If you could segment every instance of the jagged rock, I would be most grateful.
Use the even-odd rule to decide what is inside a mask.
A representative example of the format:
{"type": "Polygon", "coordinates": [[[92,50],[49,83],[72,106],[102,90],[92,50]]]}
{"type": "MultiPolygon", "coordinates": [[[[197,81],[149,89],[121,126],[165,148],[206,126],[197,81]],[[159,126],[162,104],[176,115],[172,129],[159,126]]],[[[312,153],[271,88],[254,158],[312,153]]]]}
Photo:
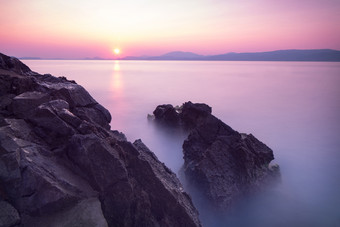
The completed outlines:
{"type": "Polygon", "coordinates": [[[159,105],[155,110],[153,113],[158,122],[165,124],[172,125],[178,125],[179,123],[179,116],[174,107],[170,104],[167,104],[163,105],[159,105]]]}
{"type": "Polygon", "coordinates": [[[100,196],[104,213],[109,225],[125,226],[173,226],[177,225],[182,226],[195,226],[200,224],[197,218],[194,222],[191,218],[197,215],[196,211],[189,202],[189,197],[184,193],[181,185],[175,175],[168,168],[161,164],[152,152],[148,150],[140,140],[132,144],[124,140],[113,140],[108,143],[104,143],[98,140],[92,135],[74,135],[70,143],[71,145],[68,150],[68,155],[79,168],[93,188],[100,192],[100,196]],[[114,143],[113,147],[109,144],[114,143]],[[141,212],[134,212],[137,210],[141,212]]]}
{"type": "Polygon", "coordinates": [[[59,99],[62,99],[68,102],[71,108],[76,107],[86,107],[86,106],[90,107],[97,104],[97,103],[84,88],[79,85],[72,82],[66,81],[66,82],[61,80],[61,82],[56,82],[38,81],[38,84],[42,87],[40,88],[43,92],[45,90],[51,92],[51,95],[59,99]]]}
{"type": "Polygon", "coordinates": [[[12,94],[16,95],[24,93],[22,92],[32,91],[34,90],[35,82],[33,78],[34,77],[24,77],[13,72],[7,74],[6,72],[10,72],[9,71],[5,71],[0,69],[0,74],[0,78],[2,83],[0,85],[0,95],[12,94]],[[5,73],[4,74],[1,74],[1,73],[5,73]]]}
{"type": "MultiPolygon", "coordinates": [[[[156,156],[139,140],[136,140],[132,146],[124,142],[125,147],[129,150],[128,154],[130,157],[128,168],[129,173],[135,177],[134,181],[139,182],[141,178],[146,180],[147,184],[135,184],[136,189],[140,187],[144,197],[148,197],[147,204],[142,200],[135,205],[138,207],[143,207],[145,206],[150,207],[150,211],[146,211],[144,215],[149,216],[153,213],[157,215],[146,223],[146,226],[153,226],[160,221],[162,226],[193,226],[198,224],[198,220],[191,220],[190,217],[195,217],[196,211],[194,208],[187,203],[189,196],[184,191],[179,181],[173,172],[162,163],[160,163],[156,156]],[[135,166],[138,168],[133,168],[135,166]]],[[[145,217],[141,216],[137,218],[142,221],[145,217]]]]}
{"type": "Polygon", "coordinates": [[[73,163],[79,167],[84,175],[83,177],[87,179],[90,183],[92,187],[99,191],[104,190],[111,185],[113,185],[125,180],[128,178],[126,169],[124,163],[120,158],[119,154],[117,150],[112,148],[110,144],[104,141],[100,140],[93,133],[88,135],[75,135],[70,139],[69,146],[67,150],[67,155],[73,163]]]}
{"type": "Polygon", "coordinates": [[[19,60],[16,58],[7,56],[1,53],[0,54],[0,69],[8,70],[11,71],[24,75],[33,73],[30,69],[29,67],[24,64],[19,60]]]}
{"type": "Polygon", "coordinates": [[[180,117],[183,124],[186,128],[193,128],[197,126],[199,124],[207,118],[205,117],[211,116],[212,111],[211,107],[205,104],[194,104],[190,102],[187,102],[181,107],[179,112],[181,117],[180,117]]]}
{"type": "Polygon", "coordinates": [[[170,125],[179,125],[189,130],[189,137],[183,142],[184,164],[183,169],[187,180],[191,186],[197,188],[200,193],[211,202],[214,207],[225,209],[229,208],[231,204],[242,196],[259,190],[269,183],[278,179],[280,175],[278,166],[269,167],[269,163],[274,159],[273,151],[263,143],[256,139],[253,135],[241,134],[234,130],[211,114],[211,107],[205,104],[195,104],[188,102],[176,110],[172,106],[166,105],[159,105],[154,112],[156,121],[170,125]],[[171,113],[171,117],[169,119],[169,113],[171,113]]]}
{"type": "Polygon", "coordinates": [[[90,108],[88,107],[81,107],[75,108],[74,113],[80,118],[89,122],[95,123],[107,129],[110,129],[109,125],[106,123],[111,121],[111,116],[107,111],[104,111],[104,108],[100,105],[96,104],[90,108]]]}
{"type": "Polygon", "coordinates": [[[34,91],[32,92],[25,92],[13,98],[12,107],[13,113],[19,117],[24,118],[22,117],[27,116],[30,111],[34,109],[41,104],[46,103],[49,99],[49,95],[44,93],[34,91]]]}
{"type": "Polygon", "coordinates": [[[20,222],[20,226],[200,226],[197,211],[194,207],[189,196],[185,193],[176,175],[157,159],[155,155],[140,141],[133,143],[127,141],[123,133],[109,130],[111,117],[110,113],[93,99],[85,89],[75,83],[64,78],[57,78],[48,74],[42,75],[32,72],[18,60],[0,54],[0,200],[5,200],[19,215],[22,219],[12,218],[8,219],[14,225],[20,222]]]}

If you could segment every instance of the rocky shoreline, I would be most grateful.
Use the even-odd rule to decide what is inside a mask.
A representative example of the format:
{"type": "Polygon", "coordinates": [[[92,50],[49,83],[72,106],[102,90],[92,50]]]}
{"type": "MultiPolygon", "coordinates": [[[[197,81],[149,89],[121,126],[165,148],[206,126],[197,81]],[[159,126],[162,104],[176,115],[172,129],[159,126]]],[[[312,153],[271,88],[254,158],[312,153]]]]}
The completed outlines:
{"type": "MultiPolygon", "coordinates": [[[[81,86],[63,77],[57,77],[47,74],[42,75],[32,71],[16,58],[0,54],[0,226],[8,227],[17,226],[180,226],[201,226],[198,212],[176,175],[149,150],[141,140],[129,142],[123,133],[111,129],[109,124],[111,120],[110,112],[102,106],[81,86]]],[[[220,210],[227,210],[240,198],[258,190],[280,179],[279,166],[269,164],[274,158],[273,151],[250,134],[239,133],[211,114],[212,110],[209,105],[186,102],[180,107],[174,107],[170,104],[158,106],[154,112],[154,122],[171,127],[179,127],[188,131],[188,136],[183,145],[184,162],[183,171],[189,185],[200,193],[213,209],[220,210]]]]}
{"type": "Polygon", "coordinates": [[[110,129],[111,114],[93,99],[85,89],[73,81],[69,81],[65,78],[58,78],[47,74],[43,75],[33,72],[18,59],[0,54],[0,214],[0,226],[201,226],[197,210],[193,205],[189,195],[183,191],[183,187],[174,173],[158,160],[156,156],[139,140],[131,144],[122,133],[110,129]]]}
{"type": "Polygon", "coordinates": [[[280,170],[278,165],[271,165],[270,163],[274,158],[273,152],[270,148],[250,134],[240,133],[236,131],[211,114],[213,109],[205,104],[194,104],[190,102],[186,102],[181,106],[174,107],[170,104],[157,106],[153,113],[156,122],[169,127],[179,127],[187,130],[189,134],[183,145],[184,162],[183,171],[190,188],[192,188],[203,197],[204,203],[208,203],[212,209],[221,210],[227,210],[236,202],[243,197],[258,191],[262,190],[273,183],[277,183],[280,179],[280,170]]]}

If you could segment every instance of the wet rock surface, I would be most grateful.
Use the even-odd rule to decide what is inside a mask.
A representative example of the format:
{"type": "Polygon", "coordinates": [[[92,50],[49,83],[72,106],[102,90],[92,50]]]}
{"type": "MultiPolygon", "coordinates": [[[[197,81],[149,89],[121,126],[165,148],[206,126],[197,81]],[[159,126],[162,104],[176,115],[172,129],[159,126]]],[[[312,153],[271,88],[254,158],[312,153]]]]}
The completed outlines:
{"type": "Polygon", "coordinates": [[[271,166],[270,163],[274,158],[273,152],[270,148],[250,134],[239,133],[211,114],[212,108],[205,104],[195,104],[188,102],[179,107],[174,107],[168,104],[159,106],[154,110],[155,121],[161,124],[169,126],[183,127],[189,131],[189,135],[183,144],[184,162],[183,170],[190,187],[193,188],[207,200],[214,207],[218,209],[228,209],[239,199],[248,194],[261,190],[267,185],[276,182],[280,179],[280,173],[278,165],[271,166]]]}
{"type": "Polygon", "coordinates": [[[200,226],[197,211],[194,207],[189,196],[184,191],[175,174],[170,170],[139,140],[132,143],[126,140],[124,134],[110,130],[110,113],[93,99],[85,89],[75,83],[64,78],[58,78],[47,74],[43,75],[33,72],[17,59],[0,54],[0,209],[4,210],[0,215],[1,226],[167,226],[200,226]]]}

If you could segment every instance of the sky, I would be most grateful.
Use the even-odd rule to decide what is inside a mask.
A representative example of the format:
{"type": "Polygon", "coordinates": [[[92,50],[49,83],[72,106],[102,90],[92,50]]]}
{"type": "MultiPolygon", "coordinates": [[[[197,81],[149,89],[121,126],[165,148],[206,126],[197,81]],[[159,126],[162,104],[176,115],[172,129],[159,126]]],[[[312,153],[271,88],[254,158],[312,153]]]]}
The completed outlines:
{"type": "Polygon", "coordinates": [[[234,52],[248,52],[269,51],[283,49],[340,49],[340,0],[215,0],[95,0],[14,0],[0,0],[0,52],[9,55],[19,57],[66,58],[72,59],[90,57],[115,58],[114,48],[120,49],[119,57],[149,55],[159,55],[173,51],[188,51],[206,55],[234,52]]]}

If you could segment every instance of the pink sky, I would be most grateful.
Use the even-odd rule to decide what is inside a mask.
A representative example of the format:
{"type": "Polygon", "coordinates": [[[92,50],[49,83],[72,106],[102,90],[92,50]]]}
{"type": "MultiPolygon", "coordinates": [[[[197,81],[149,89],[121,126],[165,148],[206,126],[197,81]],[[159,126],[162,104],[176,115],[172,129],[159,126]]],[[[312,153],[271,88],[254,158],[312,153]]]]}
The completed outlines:
{"type": "Polygon", "coordinates": [[[176,0],[171,1],[145,0],[128,1],[124,0],[102,0],[94,1],[86,0],[60,1],[44,0],[22,0],[20,1],[1,1],[0,28],[0,52],[19,57],[72,58],[94,57],[113,58],[113,48],[121,48],[121,56],[158,55],[173,51],[189,51],[201,54],[218,54],[230,52],[244,52],[267,51],[282,49],[322,49],[326,48],[340,50],[340,0],[287,0],[283,1],[261,0],[188,0],[184,1],[176,0]]]}

